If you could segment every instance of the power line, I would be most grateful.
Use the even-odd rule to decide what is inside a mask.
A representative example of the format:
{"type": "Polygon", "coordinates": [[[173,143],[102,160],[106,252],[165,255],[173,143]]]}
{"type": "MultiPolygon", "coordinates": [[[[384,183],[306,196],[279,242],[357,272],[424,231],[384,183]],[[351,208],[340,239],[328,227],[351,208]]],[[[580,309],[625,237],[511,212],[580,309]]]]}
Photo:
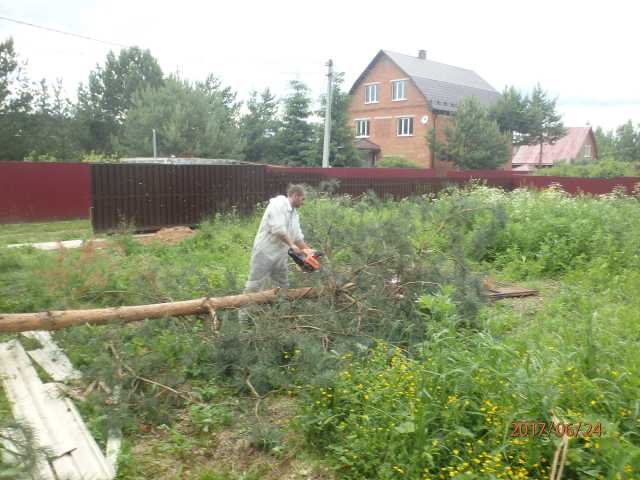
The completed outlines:
{"type": "Polygon", "coordinates": [[[87,36],[64,31],[48,27],[27,22],[6,17],[0,15],[0,20],[4,20],[19,24],[41,29],[55,33],[66,35],[83,39],[105,44],[124,48],[128,48],[128,46],[114,42],[99,39],[87,36]]]}

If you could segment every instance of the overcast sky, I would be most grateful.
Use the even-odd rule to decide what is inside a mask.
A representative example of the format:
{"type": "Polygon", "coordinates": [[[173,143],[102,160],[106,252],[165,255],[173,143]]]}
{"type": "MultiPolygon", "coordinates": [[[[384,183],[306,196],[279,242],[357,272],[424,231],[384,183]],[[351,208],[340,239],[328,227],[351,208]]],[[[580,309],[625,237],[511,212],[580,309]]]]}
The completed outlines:
{"type": "MultiPolygon", "coordinates": [[[[218,2],[183,0],[176,2],[133,0],[0,0],[0,15],[121,44],[149,48],[166,73],[179,71],[183,77],[197,81],[212,72],[237,91],[243,100],[251,89],[271,88],[278,96],[285,93],[288,80],[299,79],[310,85],[315,98],[325,89],[326,60],[332,58],[337,70],[345,72],[347,89],[381,48],[412,55],[425,48],[429,59],[474,70],[500,91],[509,84],[527,92],[538,82],[557,99],[566,126],[599,125],[609,130],[630,119],[640,124],[640,88],[639,35],[640,3],[629,0],[587,1],[560,0],[480,1],[332,1],[319,2],[280,0],[265,1],[229,0],[218,2]]],[[[28,61],[28,72],[31,78],[62,79],[68,92],[74,95],[78,82],[86,80],[90,70],[103,63],[108,50],[119,48],[0,20],[0,40],[13,36],[19,56],[28,61]]]]}

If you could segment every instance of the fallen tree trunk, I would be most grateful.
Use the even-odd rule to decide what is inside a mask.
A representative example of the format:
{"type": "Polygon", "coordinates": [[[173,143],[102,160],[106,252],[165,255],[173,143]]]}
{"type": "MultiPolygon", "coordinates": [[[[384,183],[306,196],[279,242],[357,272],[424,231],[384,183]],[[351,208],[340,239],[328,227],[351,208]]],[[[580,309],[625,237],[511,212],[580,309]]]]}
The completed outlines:
{"type": "Polygon", "coordinates": [[[281,296],[286,299],[293,300],[304,298],[313,298],[323,295],[328,295],[337,291],[329,289],[299,288],[286,290],[274,289],[253,293],[214,298],[201,298],[192,300],[155,304],[79,310],[53,311],[34,313],[0,314],[0,332],[21,332],[35,330],[57,330],[71,326],[89,324],[97,325],[118,322],[132,322],[152,318],[171,316],[191,315],[201,313],[209,313],[218,309],[232,309],[251,304],[262,304],[270,302],[281,296]]]}

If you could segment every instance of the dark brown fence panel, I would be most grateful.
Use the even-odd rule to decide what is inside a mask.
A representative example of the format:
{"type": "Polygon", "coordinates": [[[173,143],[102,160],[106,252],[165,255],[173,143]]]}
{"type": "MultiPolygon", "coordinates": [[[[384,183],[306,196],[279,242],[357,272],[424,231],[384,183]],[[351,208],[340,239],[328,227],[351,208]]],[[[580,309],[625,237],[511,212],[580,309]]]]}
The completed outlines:
{"type": "Polygon", "coordinates": [[[96,232],[113,231],[125,224],[134,226],[136,230],[153,230],[168,226],[194,225],[218,212],[226,211],[235,208],[243,212],[250,211],[256,204],[264,199],[264,166],[223,165],[95,164],[91,168],[92,214],[92,226],[96,232]]]}
{"type": "Polygon", "coordinates": [[[509,171],[451,171],[439,176],[433,170],[348,168],[307,168],[231,165],[211,165],[95,164],[91,166],[92,222],[95,231],[113,231],[124,223],[133,224],[137,230],[152,230],[167,226],[194,225],[217,212],[224,212],[234,208],[244,212],[250,211],[258,203],[285,192],[288,184],[301,183],[317,187],[324,181],[334,179],[340,181],[336,193],[357,196],[373,191],[380,197],[402,198],[414,195],[435,194],[449,184],[459,185],[477,179],[488,185],[509,190],[520,187],[544,188],[557,182],[568,192],[574,194],[582,192],[594,194],[609,193],[618,185],[624,186],[630,194],[640,178],[590,179],[563,177],[542,177],[514,175],[509,171]]]}
{"type": "Polygon", "coordinates": [[[15,161],[16,162],[2,161],[0,165],[0,223],[14,223],[88,218],[91,202],[89,177],[90,173],[90,165],[83,163],[43,163],[15,161]]]}

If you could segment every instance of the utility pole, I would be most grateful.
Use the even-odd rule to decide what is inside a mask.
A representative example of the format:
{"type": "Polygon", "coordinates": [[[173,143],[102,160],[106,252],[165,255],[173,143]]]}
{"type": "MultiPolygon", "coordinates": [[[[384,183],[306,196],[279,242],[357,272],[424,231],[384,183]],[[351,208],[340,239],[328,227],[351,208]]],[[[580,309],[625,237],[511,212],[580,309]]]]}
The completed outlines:
{"type": "Polygon", "coordinates": [[[332,103],[333,63],[331,59],[327,62],[328,70],[328,75],[327,73],[328,80],[327,95],[325,119],[325,123],[324,140],[323,149],[322,168],[329,168],[329,152],[331,129],[331,107],[332,103]]]}
{"type": "Polygon", "coordinates": [[[154,164],[157,160],[157,150],[156,133],[156,129],[152,129],[152,134],[153,152],[153,156],[154,164]]]}

